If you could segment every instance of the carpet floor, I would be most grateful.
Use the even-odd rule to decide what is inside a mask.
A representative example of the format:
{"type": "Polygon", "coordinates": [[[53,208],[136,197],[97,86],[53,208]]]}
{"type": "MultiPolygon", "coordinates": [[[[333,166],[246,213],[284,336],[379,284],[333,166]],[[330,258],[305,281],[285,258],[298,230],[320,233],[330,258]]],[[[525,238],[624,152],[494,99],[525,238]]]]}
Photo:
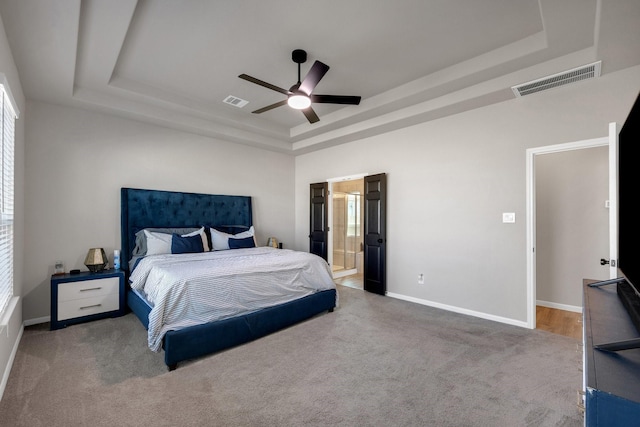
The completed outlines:
{"type": "Polygon", "coordinates": [[[76,325],[50,332],[46,323],[25,328],[0,406],[0,426],[9,426],[267,426],[582,426],[583,415],[577,406],[577,391],[582,387],[581,358],[577,340],[539,330],[530,330],[445,311],[338,285],[340,308],[247,344],[192,361],[181,363],[175,371],[167,372],[161,353],[151,353],[146,344],[146,332],[134,314],[76,325]]]}

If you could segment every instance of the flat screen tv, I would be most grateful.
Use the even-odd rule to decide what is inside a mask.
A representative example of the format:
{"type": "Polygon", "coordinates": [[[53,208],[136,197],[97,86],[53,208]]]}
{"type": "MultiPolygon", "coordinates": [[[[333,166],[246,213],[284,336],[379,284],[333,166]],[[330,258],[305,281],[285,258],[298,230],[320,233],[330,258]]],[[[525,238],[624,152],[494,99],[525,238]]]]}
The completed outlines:
{"type": "MultiPolygon", "coordinates": [[[[640,336],[640,211],[638,207],[640,198],[640,146],[640,93],[619,133],[618,160],[618,263],[619,278],[598,282],[589,286],[599,286],[611,284],[617,284],[617,293],[640,336]]],[[[598,350],[617,351],[640,348],[640,337],[595,346],[598,350]]]]}
{"type": "Polygon", "coordinates": [[[640,201],[640,93],[619,134],[618,165],[618,190],[619,194],[618,209],[619,214],[618,223],[618,267],[625,279],[637,288],[640,286],[640,209],[638,205],[640,201]]]}
{"type": "Polygon", "coordinates": [[[626,305],[631,304],[640,306],[640,245],[640,182],[640,93],[619,133],[618,162],[618,270],[627,283],[621,282],[618,286],[618,293],[630,314],[636,327],[640,331],[640,311],[634,313],[634,308],[626,305]],[[625,298],[620,292],[630,293],[629,298],[625,298]]]}

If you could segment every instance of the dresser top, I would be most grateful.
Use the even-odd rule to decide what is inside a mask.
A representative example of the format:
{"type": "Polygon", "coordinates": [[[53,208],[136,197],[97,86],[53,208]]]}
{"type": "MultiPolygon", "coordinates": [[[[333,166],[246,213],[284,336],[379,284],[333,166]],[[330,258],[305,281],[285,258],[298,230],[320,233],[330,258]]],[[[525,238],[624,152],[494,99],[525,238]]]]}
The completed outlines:
{"type": "Polygon", "coordinates": [[[594,345],[639,338],[640,334],[636,329],[617,294],[616,284],[590,288],[587,284],[595,281],[585,281],[584,290],[584,322],[586,343],[584,349],[586,357],[587,379],[587,387],[610,393],[634,402],[640,402],[640,349],[632,349],[615,352],[602,351],[594,348],[594,345]]]}

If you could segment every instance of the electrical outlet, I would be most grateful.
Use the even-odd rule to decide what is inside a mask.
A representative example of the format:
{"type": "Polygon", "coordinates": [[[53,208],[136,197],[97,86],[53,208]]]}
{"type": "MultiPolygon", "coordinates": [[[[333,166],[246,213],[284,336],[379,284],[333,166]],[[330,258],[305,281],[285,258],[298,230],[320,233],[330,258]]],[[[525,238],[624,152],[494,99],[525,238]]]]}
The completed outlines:
{"type": "Polygon", "coordinates": [[[424,274],[420,273],[418,276],[418,284],[422,285],[423,283],[424,285],[424,274]]]}

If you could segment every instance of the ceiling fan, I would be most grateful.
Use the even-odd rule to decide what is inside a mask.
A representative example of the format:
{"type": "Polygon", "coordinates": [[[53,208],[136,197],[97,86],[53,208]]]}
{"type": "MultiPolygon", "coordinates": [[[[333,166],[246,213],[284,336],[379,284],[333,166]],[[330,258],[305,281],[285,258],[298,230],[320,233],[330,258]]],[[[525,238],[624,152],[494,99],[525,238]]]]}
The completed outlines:
{"type": "Polygon", "coordinates": [[[300,67],[307,59],[307,54],[305,50],[297,49],[292,52],[292,60],[298,64],[298,81],[288,90],[279,87],[250,76],[246,74],[242,74],[237,77],[278,92],[288,96],[286,99],[251,112],[255,114],[259,114],[287,104],[292,108],[301,110],[310,123],[318,122],[319,118],[311,106],[312,103],[323,103],[353,105],[358,105],[361,99],[361,96],[325,95],[312,94],[312,92],[316,86],[330,68],[328,65],[316,60],[303,80],[301,81],[300,67]]]}

